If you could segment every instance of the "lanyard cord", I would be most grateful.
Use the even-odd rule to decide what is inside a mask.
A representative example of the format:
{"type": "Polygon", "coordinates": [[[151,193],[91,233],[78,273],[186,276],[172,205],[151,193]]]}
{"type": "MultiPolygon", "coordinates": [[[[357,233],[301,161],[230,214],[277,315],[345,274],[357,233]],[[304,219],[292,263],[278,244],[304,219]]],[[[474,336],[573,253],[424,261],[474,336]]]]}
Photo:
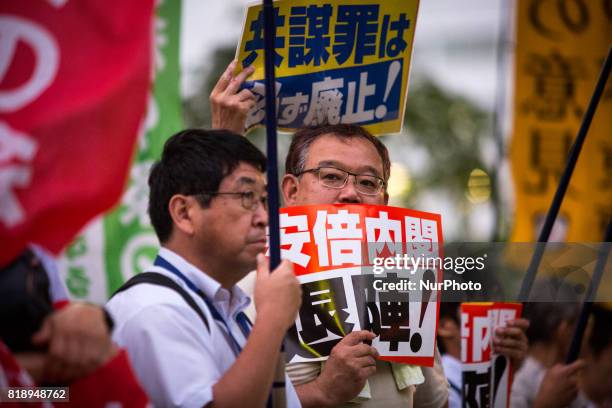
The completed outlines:
{"type": "MultiPolygon", "coordinates": [[[[158,255],[154,261],[154,265],[162,268],[180,278],[190,289],[196,293],[203,299],[210,311],[215,321],[224,327],[231,347],[236,355],[237,356],[243,349],[233,335],[228,324],[218,311],[214,305],[206,296],[203,291],[196,286],[193,282],[182,273],[173,265],[165,259],[158,255]]],[[[246,339],[250,332],[248,317],[241,311],[236,317],[237,323],[246,339]]]]}
{"type": "MultiPolygon", "coordinates": [[[[165,259],[158,255],[154,261],[154,265],[165,269],[180,278],[186,285],[203,299],[210,311],[216,321],[224,326],[227,331],[227,335],[226,338],[231,339],[230,346],[233,344],[232,348],[237,357],[242,350],[242,348],[233,335],[228,325],[212,303],[206,296],[202,290],[197,287],[194,283],[183,274],[173,265],[165,259]]],[[[246,339],[250,332],[250,326],[253,326],[244,312],[239,312],[236,317],[236,321],[246,339]]],[[[271,407],[272,403],[272,395],[271,390],[266,405],[267,407],[271,407]]]]}

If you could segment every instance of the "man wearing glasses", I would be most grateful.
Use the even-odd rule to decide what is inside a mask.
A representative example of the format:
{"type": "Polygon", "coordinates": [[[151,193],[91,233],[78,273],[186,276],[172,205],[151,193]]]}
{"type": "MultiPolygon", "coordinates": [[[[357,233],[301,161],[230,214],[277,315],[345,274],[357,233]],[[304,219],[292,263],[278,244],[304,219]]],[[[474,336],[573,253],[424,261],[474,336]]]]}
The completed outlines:
{"type": "MultiPolygon", "coordinates": [[[[129,280],[107,304],[115,322],[114,340],[127,350],[137,376],[155,406],[202,407],[212,405],[219,407],[265,406],[269,398],[283,337],[295,319],[301,298],[299,283],[293,274],[292,265],[286,261],[270,274],[263,252],[266,244],[267,211],[264,174],[266,163],[264,155],[244,137],[227,131],[185,130],[171,137],[165,144],[161,159],[153,166],[149,179],[149,215],[161,245],[153,267],[129,280]],[[257,274],[254,297],[259,314],[253,326],[243,312],[251,300],[235,284],[256,266],[257,274]]],[[[300,405],[291,383],[287,379],[286,398],[288,408],[300,405]]]]}
{"type": "MultiPolygon", "coordinates": [[[[376,360],[378,354],[374,348],[364,343],[375,336],[370,332],[362,331],[349,334],[333,348],[328,359],[322,367],[320,363],[296,363],[287,365],[287,371],[295,386],[303,407],[342,406],[352,399],[361,405],[347,404],[347,406],[374,407],[442,407],[447,405],[448,384],[436,349],[434,368],[422,367],[422,376],[411,366],[376,360]]],[[[286,173],[282,181],[282,191],[286,206],[333,204],[357,204],[386,205],[388,201],[387,184],[390,174],[390,163],[388,151],[382,142],[358,125],[327,125],[299,130],[294,136],[286,160],[286,173]]],[[[497,351],[513,359],[515,366],[520,365],[527,348],[527,341],[524,333],[528,325],[526,319],[517,319],[495,333],[494,346],[497,351]]]]}
{"type": "MultiPolygon", "coordinates": [[[[390,173],[390,161],[386,146],[362,127],[353,125],[329,125],[299,130],[294,136],[286,160],[285,175],[282,181],[282,191],[286,206],[333,204],[357,204],[386,205],[388,201],[386,186],[390,173]]],[[[379,353],[365,342],[374,339],[374,334],[368,331],[360,331],[349,334],[333,348],[329,358],[323,366],[319,363],[296,363],[287,365],[287,371],[295,386],[302,405],[308,407],[342,406],[352,400],[362,404],[353,406],[399,406],[414,407],[440,407],[445,405],[448,393],[448,386],[439,361],[434,368],[423,368],[424,380],[413,367],[376,360],[379,353]]]]}
{"type": "Polygon", "coordinates": [[[352,204],[358,203],[384,205],[389,199],[385,188],[390,172],[390,163],[386,147],[362,127],[351,125],[331,125],[302,129],[295,134],[286,160],[286,173],[281,184],[286,206],[341,203],[352,204]]]}

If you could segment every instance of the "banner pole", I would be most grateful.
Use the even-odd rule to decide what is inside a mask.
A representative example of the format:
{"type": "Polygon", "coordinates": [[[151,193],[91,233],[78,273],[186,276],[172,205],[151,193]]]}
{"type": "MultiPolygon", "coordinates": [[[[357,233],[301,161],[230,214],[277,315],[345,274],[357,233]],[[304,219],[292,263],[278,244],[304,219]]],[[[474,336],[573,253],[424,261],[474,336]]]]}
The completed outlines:
{"type": "MultiPolygon", "coordinates": [[[[269,237],[270,271],[274,270],[280,263],[280,237],[279,214],[279,198],[276,119],[275,67],[274,63],[275,53],[275,37],[276,33],[274,17],[273,0],[263,0],[264,34],[264,63],[265,85],[265,111],[267,163],[267,179],[269,226],[269,237]]],[[[284,408],[286,404],[285,363],[284,343],[278,358],[272,392],[266,406],[277,408],[284,408]]]]}
{"type": "Polygon", "coordinates": [[[274,45],[275,41],[275,32],[274,11],[272,5],[272,0],[263,0],[264,26],[264,45],[265,99],[266,114],[265,118],[266,128],[266,144],[268,165],[267,166],[268,181],[269,229],[270,270],[276,268],[280,263],[279,213],[278,173],[276,119],[276,111],[275,70],[274,61],[275,49],[274,45]]]}
{"type": "Polygon", "coordinates": [[[609,76],[612,63],[612,47],[609,47],[606,59],[603,65],[594,91],[584,116],[576,138],[570,152],[566,166],[559,183],[551,205],[548,212],[537,242],[542,244],[537,245],[522,283],[518,297],[519,301],[526,302],[528,298],[547,243],[555,221],[560,209],[561,205],[583,145],[595,112],[609,76]]]}
{"type": "Polygon", "coordinates": [[[566,360],[566,364],[571,364],[578,358],[584,334],[592,307],[607,261],[611,246],[612,238],[612,219],[607,226],[604,238],[599,249],[598,256],[593,275],[588,287],[576,327],[574,333],[569,351],[566,360]]]}

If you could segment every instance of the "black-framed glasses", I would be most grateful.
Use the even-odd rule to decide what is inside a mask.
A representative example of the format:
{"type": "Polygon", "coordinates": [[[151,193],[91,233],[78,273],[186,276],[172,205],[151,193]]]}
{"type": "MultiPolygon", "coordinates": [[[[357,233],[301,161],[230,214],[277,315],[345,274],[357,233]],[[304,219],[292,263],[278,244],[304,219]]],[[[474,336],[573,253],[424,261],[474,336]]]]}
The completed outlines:
{"type": "Polygon", "coordinates": [[[385,185],[385,181],[381,178],[373,175],[365,174],[357,174],[334,167],[324,166],[305,170],[295,175],[299,176],[305,173],[316,173],[320,182],[323,186],[336,189],[345,188],[349,175],[354,176],[354,184],[357,191],[362,194],[367,195],[377,195],[382,191],[385,185]]]}
{"type": "Polygon", "coordinates": [[[206,195],[212,197],[222,195],[232,196],[236,198],[241,198],[241,204],[243,208],[252,211],[256,211],[261,204],[266,211],[268,210],[268,198],[266,195],[252,191],[246,191],[242,192],[205,192],[197,194],[199,195],[206,195]]]}

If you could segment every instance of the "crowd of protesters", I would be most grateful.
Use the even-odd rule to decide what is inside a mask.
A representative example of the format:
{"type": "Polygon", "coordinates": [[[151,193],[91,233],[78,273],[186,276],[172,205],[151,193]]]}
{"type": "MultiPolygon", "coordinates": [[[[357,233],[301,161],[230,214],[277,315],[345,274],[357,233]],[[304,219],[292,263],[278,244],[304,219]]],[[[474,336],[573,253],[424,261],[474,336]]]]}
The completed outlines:
{"type": "MultiPolygon", "coordinates": [[[[324,365],[317,363],[288,364],[286,378],[277,378],[282,338],[295,319],[302,298],[299,283],[286,260],[271,273],[264,257],[267,217],[265,171],[266,157],[240,133],[255,97],[241,86],[252,70],[236,74],[234,61],[221,77],[211,95],[214,128],[228,130],[184,130],[169,138],[159,161],[153,166],[149,180],[149,215],[161,245],[154,266],[123,285],[104,308],[68,300],[54,265],[39,248],[30,248],[0,271],[0,388],[40,385],[69,386],[71,406],[139,406],[230,407],[262,406],[281,399],[287,407],[363,406],[454,407],[461,406],[460,319],[457,303],[442,303],[438,331],[440,354],[437,350],[434,367],[417,367],[382,362],[370,342],[375,335],[367,331],[353,332],[337,344],[324,365]],[[255,269],[255,292],[247,295],[236,283],[255,269]],[[250,318],[244,313],[253,296],[257,313],[250,318]]],[[[512,360],[516,369],[511,399],[512,407],[604,407],[612,405],[612,311],[603,304],[595,307],[580,359],[570,365],[564,362],[580,305],[575,298],[561,302],[528,303],[523,317],[496,331],[493,346],[512,360]]],[[[387,186],[391,165],[386,147],[361,126],[327,125],[300,130],[293,138],[281,186],[285,205],[330,204],[388,204],[387,186]],[[330,171],[343,182],[332,188],[321,174],[330,171]]]]}

